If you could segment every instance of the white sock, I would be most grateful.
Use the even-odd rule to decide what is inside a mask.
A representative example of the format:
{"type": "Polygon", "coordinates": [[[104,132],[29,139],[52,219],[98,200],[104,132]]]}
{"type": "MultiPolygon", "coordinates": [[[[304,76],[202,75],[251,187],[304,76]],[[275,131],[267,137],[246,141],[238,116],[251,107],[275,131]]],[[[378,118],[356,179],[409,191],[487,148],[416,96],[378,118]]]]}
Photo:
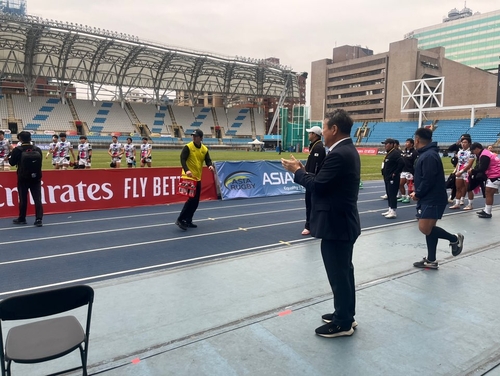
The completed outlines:
{"type": "Polygon", "coordinates": [[[460,199],[455,199],[455,203],[456,205],[460,205],[460,199]]]}
{"type": "Polygon", "coordinates": [[[493,205],[485,205],[485,209],[484,210],[487,214],[491,214],[492,206],[493,205]]]}
{"type": "Polygon", "coordinates": [[[468,205],[472,206],[473,202],[473,199],[468,199],[468,205]]]}

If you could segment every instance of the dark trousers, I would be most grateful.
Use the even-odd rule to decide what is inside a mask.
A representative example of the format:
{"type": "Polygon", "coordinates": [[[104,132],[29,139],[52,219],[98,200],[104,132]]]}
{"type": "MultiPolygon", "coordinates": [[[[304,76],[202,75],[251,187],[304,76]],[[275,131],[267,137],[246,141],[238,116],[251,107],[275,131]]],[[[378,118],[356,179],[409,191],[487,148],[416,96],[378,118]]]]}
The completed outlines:
{"type": "Polygon", "coordinates": [[[399,179],[396,180],[384,180],[386,191],[386,193],[388,197],[388,203],[390,208],[393,209],[397,209],[397,194],[399,190],[399,179]]]}
{"type": "Polygon", "coordinates": [[[194,197],[190,197],[185,203],[183,208],[178,218],[179,221],[184,221],[188,223],[192,222],[195,211],[196,211],[199,204],[201,192],[201,181],[198,181],[196,187],[196,192],[194,197]]]}
{"type": "Polygon", "coordinates": [[[26,216],[28,201],[28,191],[30,191],[35,205],[35,209],[36,219],[43,219],[43,209],[41,195],[41,180],[22,179],[18,179],[18,186],[17,184],[19,199],[19,220],[25,220],[26,216]]]}
{"type": "Polygon", "coordinates": [[[353,248],[354,242],[350,241],[343,241],[326,239],[322,239],[321,244],[321,252],[328,278],[333,294],[334,304],[333,323],[343,328],[350,328],[354,320],[355,312],[355,290],[354,267],[352,263],[353,248]]]}
{"type": "Polygon", "coordinates": [[[305,197],[306,214],[306,218],[305,229],[311,230],[310,229],[310,220],[311,206],[311,201],[312,193],[308,190],[306,190],[305,197]]]}

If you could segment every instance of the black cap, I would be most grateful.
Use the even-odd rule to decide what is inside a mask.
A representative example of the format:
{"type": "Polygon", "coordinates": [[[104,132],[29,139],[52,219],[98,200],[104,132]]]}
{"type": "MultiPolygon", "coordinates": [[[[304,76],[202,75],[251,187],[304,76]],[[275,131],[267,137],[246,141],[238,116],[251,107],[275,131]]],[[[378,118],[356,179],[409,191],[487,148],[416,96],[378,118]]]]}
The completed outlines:
{"type": "Polygon", "coordinates": [[[395,144],[396,142],[397,141],[391,138],[388,138],[384,141],[380,143],[384,144],[388,144],[390,143],[395,144]]]}
{"type": "Polygon", "coordinates": [[[197,136],[201,138],[203,138],[203,132],[199,129],[195,129],[197,130],[193,131],[192,136],[197,136]]]}

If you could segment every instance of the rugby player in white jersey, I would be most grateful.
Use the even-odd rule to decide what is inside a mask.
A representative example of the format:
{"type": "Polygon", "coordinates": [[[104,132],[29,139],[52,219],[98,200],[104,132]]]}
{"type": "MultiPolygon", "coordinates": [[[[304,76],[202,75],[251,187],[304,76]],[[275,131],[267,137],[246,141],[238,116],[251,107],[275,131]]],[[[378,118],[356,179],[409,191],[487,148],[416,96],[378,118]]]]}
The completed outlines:
{"type": "Polygon", "coordinates": [[[108,152],[109,156],[110,154],[111,160],[110,167],[115,168],[120,168],[122,156],[124,153],[124,148],[122,144],[118,142],[118,137],[116,136],[112,136],[112,142],[109,147],[108,152]]]}
{"type": "Polygon", "coordinates": [[[9,140],[5,138],[5,132],[1,130],[0,131],[0,171],[9,171],[10,169],[10,165],[8,161],[9,154],[12,149],[12,147],[9,140]]]}
{"type": "Polygon", "coordinates": [[[63,132],[58,135],[60,140],[57,145],[57,151],[58,159],[57,163],[60,169],[67,170],[71,162],[71,157],[75,161],[76,159],[72,144],[66,140],[66,133],[63,132]]]}
{"type": "Polygon", "coordinates": [[[59,140],[59,136],[55,134],[52,137],[52,141],[49,145],[49,149],[45,157],[46,160],[50,154],[51,156],[52,154],[52,164],[55,169],[59,169],[58,160],[57,145],[59,140]]]}
{"type": "Polygon", "coordinates": [[[146,163],[148,167],[151,167],[152,155],[151,156],[152,150],[152,145],[148,143],[148,138],[143,136],[142,140],[141,149],[141,167],[145,167],[146,163]]]}
{"type": "Polygon", "coordinates": [[[131,142],[133,141],[131,137],[126,138],[127,142],[124,146],[124,151],[127,164],[128,168],[132,168],[135,165],[136,149],[135,145],[131,142]]]}
{"type": "Polygon", "coordinates": [[[83,135],[79,137],[78,152],[78,162],[76,166],[74,167],[77,169],[90,169],[91,167],[92,147],[90,143],[88,143],[88,140],[86,136],[83,135]]]}

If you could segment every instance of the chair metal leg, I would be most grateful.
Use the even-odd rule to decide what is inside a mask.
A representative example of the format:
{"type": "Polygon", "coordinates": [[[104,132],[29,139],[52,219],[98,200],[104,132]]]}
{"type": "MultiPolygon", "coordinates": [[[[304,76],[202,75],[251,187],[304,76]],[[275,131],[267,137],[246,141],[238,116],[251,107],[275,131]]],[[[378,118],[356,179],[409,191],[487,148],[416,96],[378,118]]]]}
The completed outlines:
{"type": "Polygon", "coordinates": [[[79,346],[82,364],[83,376],[87,376],[87,354],[85,350],[84,352],[82,345],[79,346]]]}

